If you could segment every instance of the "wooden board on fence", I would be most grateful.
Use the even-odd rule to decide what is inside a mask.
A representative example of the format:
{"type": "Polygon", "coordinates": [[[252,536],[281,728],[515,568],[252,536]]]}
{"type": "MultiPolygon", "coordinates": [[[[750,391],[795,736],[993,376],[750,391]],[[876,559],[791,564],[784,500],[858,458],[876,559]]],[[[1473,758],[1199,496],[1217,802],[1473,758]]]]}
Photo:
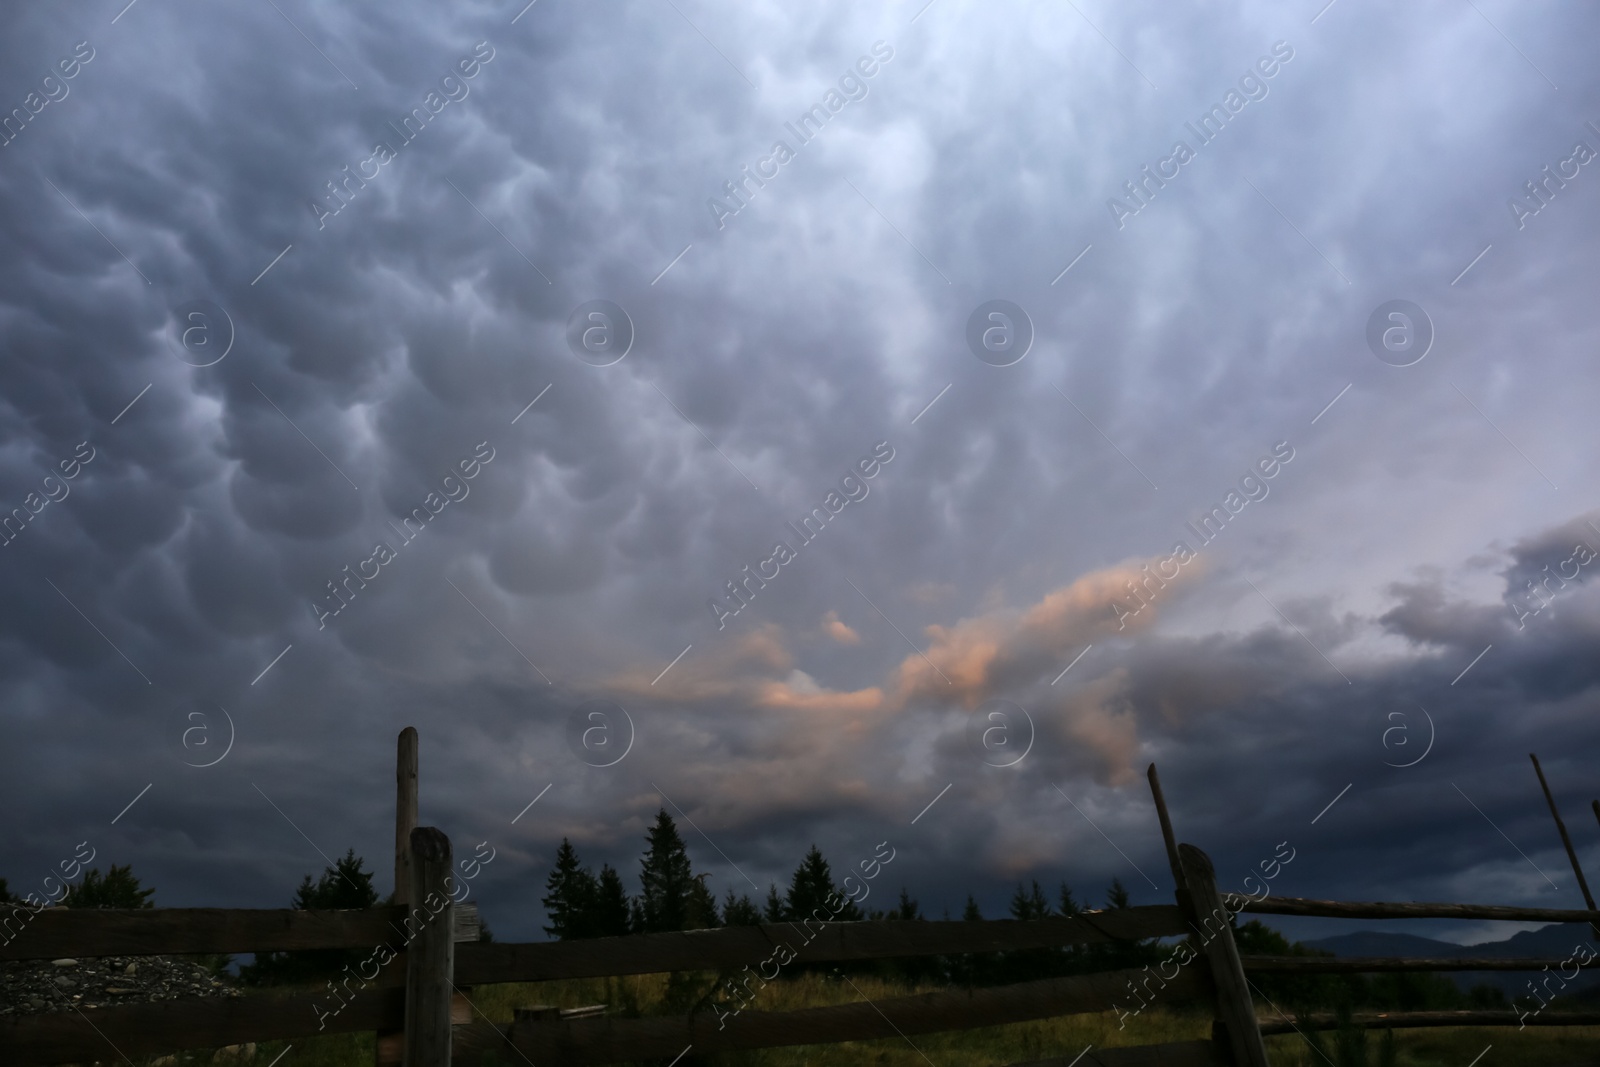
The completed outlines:
{"type": "Polygon", "coordinates": [[[123,1056],[157,1055],[193,1048],[209,1048],[273,1039],[291,1039],[323,1033],[350,1033],[402,1026],[405,1000],[401,989],[368,989],[354,994],[341,1011],[320,1017],[338,1004],[328,994],[261,995],[232,998],[198,998],[69,1012],[0,1018],[0,1064],[35,1064],[120,1062],[123,1056]]]}
{"type": "MultiPolygon", "coordinates": [[[[1566,1012],[1559,1011],[1519,1013],[1515,1011],[1470,1011],[1365,1012],[1352,1013],[1352,1021],[1358,1026],[1369,1029],[1474,1026],[1600,1026],[1600,1011],[1566,1012]]],[[[1336,1029],[1340,1023],[1332,1013],[1318,1013],[1305,1018],[1286,1019],[1276,1018],[1262,1019],[1260,1027],[1262,1035],[1289,1033],[1297,1029],[1336,1029]]]]}
{"type": "MultiPolygon", "coordinates": [[[[0,961],[133,955],[179,955],[340,948],[371,948],[384,943],[397,944],[404,939],[405,908],[387,906],[360,910],[249,909],[85,909],[51,908],[32,913],[26,908],[0,909],[0,924],[15,936],[0,946],[0,961]]],[[[456,907],[456,940],[476,942],[480,925],[475,903],[456,907]]]]}
{"type": "Polygon", "coordinates": [[[803,961],[859,960],[942,954],[985,952],[1173,936],[1188,933],[1176,906],[1162,905],[1089,913],[1079,917],[1024,921],[907,921],[812,924],[791,923],[572,941],[517,944],[488,943],[462,944],[456,955],[456,982],[478,984],[745,967],[767,959],[778,944],[789,944],[803,961]]]}
{"type": "Polygon", "coordinates": [[[1441,971],[1541,970],[1548,967],[1558,968],[1570,962],[1581,968],[1600,969],[1600,954],[1585,962],[1574,959],[1487,958],[1301,957],[1249,955],[1240,957],[1246,973],[1318,974],[1441,971]]]}
{"type": "MultiPolygon", "coordinates": [[[[462,1067],[479,1062],[490,1052],[515,1062],[513,1050],[534,1063],[599,1064],[654,1058],[672,1059],[690,1047],[704,1053],[796,1045],[835,1043],[992,1026],[1071,1014],[1109,1010],[1114,1001],[1127,998],[1128,983],[1149,977],[1145,970],[1126,970],[968,990],[940,992],[784,1012],[745,1012],[720,1017],[713,1010],[687,1017],[622,1019],[526,1020],[503,1027],[477,1024],[457,1030],[454,1062],[462,1067]]],[[[1204,973],[1188,967],[1167,983],[1160,995],[1175,1004],[1204,995],[1204,973]]]]}
{"type": "Polygon", "coordinates": [[[1260,901],[1250,900],[1242,905],[1242,911],[1250,913],[1368,919],[1390,919],[1437,918],[1505,920],[1535,922],[1583,922],[1600,921],[1600,913],[1585,910],[1420,902],[1346,902],[1287,897],[1268,897],[1260,901]]]}
{"type": "Polygon", "coordinates": [[[1096,1049],[1092,1047],[1075,1057],[1065,1056],[1008,1065],[1010,1067],[1130,1067],[1224,1067],[1225,1062],[1212,1041],[1197,1040],[1162,1044],[1096,1049]]]}

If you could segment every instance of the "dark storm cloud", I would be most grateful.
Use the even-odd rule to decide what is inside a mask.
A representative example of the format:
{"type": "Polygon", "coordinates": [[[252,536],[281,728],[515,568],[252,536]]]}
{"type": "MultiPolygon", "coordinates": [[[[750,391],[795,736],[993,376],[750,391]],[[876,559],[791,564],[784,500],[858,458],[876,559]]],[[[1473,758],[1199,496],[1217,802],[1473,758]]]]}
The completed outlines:
{"type": "Polygon", "coordinates": [[[1126,59],[1074,12],[942,4],[877,12],[536,4],[451,9],[164,5],[20,14],[6,40],[0,101],[20,104],[50,63],[87,38],[96,56],[0,155],[0,505],[19,508],[84,440],[96,456],[0,553],[12,873],[91,833],[161,887],[163,903],[281,903],[302,874],[352,844],[384,871],[393,735],[408,723],[423,730],[424,819],[503,850],[480,890],[497,929],[528,936],[537,922],[494,915],[524,904],[562,833],[626,872],[663,791],[708,836],[688,838],[721,889],[781,879],[813,839],[838,861],[904,840],[895,873],[936,908],[1034,874],[1098,890],[1114,874],[1151,900],[1169,887],[1138,770],[1159,761],[1183,831],[1232,871],[1305,836],[1286,893],[1557,899],[1458,792],[1452,780],[1569,893],[1520,757],[1537,746],[1558,778],[1589,736],[1594,608],[1584,583],[1555,584],[1521,627],[1512,608],[1588,535],[1593,267],[1579,234],[1596,219],[1587,167],[1519,230],[1505,202],[1600,120],[1583,29],[1503,9],[1335,7],[1321,16],[1271,8],[1087,11],[1126,59]],[[1297,457],[1126,633],[1109,603],[1279,440],[1297,457]],[[879,440],[897,457],[724,631],[705,607],[879,440]],[[1295,57],[1120,230],[1106,204],[1281,39],[1295,57]],[[881,40],[894,57],[719,230],[706,204],[881,40]],[[1407,369],[1380,364],[1363,341],[1368,314],[1395,296],[1421,302],[1438,331],[1430,357],[1407,369]],[[572,709],[596,697],[624,704],[638,729],[634,750],[615,768],[584,766],[564,737],[572,709]],[[1038,336],[1016,367],[981,364],[963,341],[971,309],[997,295],[1024,305],[1038,336]],[[1013,700],[1035,718],[1037,746],[1016,769],[983,767],[964,727],[985,699],[1013,700]],[[637,332],[622,363],[590,367],[566,348],[567,315],[594,297],[622,304],[637,332]],[[202,297],[224,308],[233,348],[214,366],[176,342],[175,308],[202,297]],[[1437,748],[1411,769],[1381,739],[1419,704],[1437,719],[1437,748]],[[195,713],[238,739],[226,761],[202,770],[181,741],[195,713]],[[321,628],[315,606],[382,543],[395,553],[321,628]],[[433,114],[426,97],[482,41],[494,56],[433,114]],[[446,506],[444,480],[483,443],[495,456],[446,506]],[[329,201],[383,140],[395,157],[329,201]],[[410,144],[393,127],[418,106],[430,113],[410,144]],[[419,508],[436,513],[413,541],[396,528],[419,508]]]}

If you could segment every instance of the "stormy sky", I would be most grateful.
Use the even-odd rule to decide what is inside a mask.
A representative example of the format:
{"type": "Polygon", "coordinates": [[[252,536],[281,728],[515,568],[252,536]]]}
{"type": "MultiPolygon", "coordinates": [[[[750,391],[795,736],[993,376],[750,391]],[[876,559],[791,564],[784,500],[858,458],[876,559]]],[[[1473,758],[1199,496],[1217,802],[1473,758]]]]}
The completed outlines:
{"type": "MultiPolygon", "coordinates": [[[[540,938],[542,884],[561,837],[635,881],[645,825],[665,805],[715,890],[763,895],[815,841],[840,871],[892,844],[881,898],[905,885],[935,918],[973,892],[992,916],[1020,878],[1099,901],[1113,876],[1148,904],[1173,890],[1143,769],[1158,763],[1180,837],[1208,849],[1228,890],[1288,841],[1295,858],[1270,885],[1280,895],[1582,906],[1527,755],[1538,751],[1589,870],[1600,873],[1596,786],[1600,519],[1594,434],[1600,77],[1590,55],[1600,16],[1588,5],[1455,2],[977,4],[940,0],[875,5],[543,0],[460,4],[99,0],[18,8],[0,48],[0,506],[0,796],[10,888],[26,893],[88,840],[100,863],[130,863],[164,906],[285,906],[301,877],[353,846],[391,887],[394,737],[407,724],[421,732],[422,821],[496,854],[471,885],[499,938],[540,938]]],[[[1516,927],[1430,923],[1412,929],[1469,941],[1516,927]]]]}

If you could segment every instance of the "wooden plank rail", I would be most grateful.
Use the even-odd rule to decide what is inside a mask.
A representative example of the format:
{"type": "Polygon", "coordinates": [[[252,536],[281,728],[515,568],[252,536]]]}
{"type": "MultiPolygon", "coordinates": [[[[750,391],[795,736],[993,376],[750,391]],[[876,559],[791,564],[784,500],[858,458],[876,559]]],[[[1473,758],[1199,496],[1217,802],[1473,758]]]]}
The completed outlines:
{"type": "Polygon", "coordinates": [[[462,985],[698,970],[739,969],[768,957],[780,942],[793,946],[802,962],[855,960],[986,952],[1182,935],[1188,931],[1176,906],[1160,905],[1087,913],[1079,917],[1023,921],[869,921],[849,923],[788,923],[569,941],[513,944],[465,943],[457,949],[456,980],[462,985]]]}
{"type": "Polygon", "coordinates": [[[338,1005],[326,991],[308,994],[243,996],[236,998],[197,998],[36,1015],[14,1015],[0,1018],[0,1064],[33,1064],[123,1062],[116,1049],[128,1056],[165,1054],[191,1048],[211,1048],[277,1038],[292,1039],[323,1033],[347,1033],[399,1028],[404,1022],[404,989],[364,989],[349,997],[342,1011],[327,1016],[324,1027],[319,1015],[338,1005]]]}
{"type": "Polygon", "coordinates": [[[1090,1049],[1075,1057],[1065,1056],[1014,1064],[1008,1067],[1116,1067],[1224,1067],[1225,1062],[1215,1044],[1207,1039],[1151,1045],[1090,1049]]]}
{"type": "MultiPolygon", "coordinates": [[[[29,921],[19,916],[12,926],[25,922],[13,939],[0,947],[0,961],[111,956],[209,954],[344,948],[360,949],[404,941],[405,907],[384,906],[359,910],[244,909],[197,908],[115,909],[50,908],[35,913],[29,921]]],[[[457,937],[476,940],[479,920],[475,903],[457,908],[457,937]]]]}
{"type": "MultiPolygon", "coordinates": [[[[1548,1011],[1521,1015],[1514,1011],[1418,1011],[1414,1012],[1359,1012],[1352,1015],[1352,1022],[1367,1029],[1478,1026],[1600,1026],[1600,1012],[1591,1011],[1581,1012],[1548,1011]]],[[[1304,1018],[1262,1020],[1261,1031],[1264,1035],[1290,1033],[1297,1029],[1336,1029],[1340,1023],[1331,1013],[1317,1013],[1304,1018]]]]}
{"type": "Polygon", "coordinates": [[[1425,918],[1484,919],[1535,922],[1566,923],[1600,921],[1600,911],[1445,903],[1404,902],[1398,903],[1366,902],[1346,902],[1287,897],[1269,897],[1263,900],[1246,902],[1240,910],[1251,913],[1366,919],[1406,919],[1425,918]]]}
{"type": "MultiPolygon", "coordinates": [[[[478,1064],[490,1053],[517,1062],[512,1049],[534,1063],[597,1064],[678,1056],[689,1046],[702,1053],[865,1040],[1001,1025],[1063,1015],[1109,1010],[1115,998],[1126,996],[1127,983],[1146,976],[1143,970],[1125,970],[986,988],[947,991],[783,1012],[745,1012],[720,1018],[714,1010],[686,1017],[621,1019],[522,1020],[503,1027],[480,1023],[458,1029],[453,1063],[462,1067],[478,1064]]],[[[1187,968],[1165,986],[1175,1001],[1203,996],[1207,985],[1199,970],[1187,968]]]]}
{"type": "Polygon", "coordinates": [[[1600,955],[1585,962],[1569,959],[1496,958],[1294,957],[1253,955],[1240,957],[1244,968],[1247,973],[1309,974],[1451,971],[1540,970],[1549,967],[1558,969],[1568,963],[1591,969],[1600,968],[1600,955]]]}
{"type": "Polygon", "coordinates": [[[0,947],[0,961],[120,955],[162,955],[276,951],[321,948],[368,948],[399,936],[406,910],[398,906],[359,910],[327,910],[184,908],[78,910],[54,907],[37,913],[12,941],[0,947]]]}

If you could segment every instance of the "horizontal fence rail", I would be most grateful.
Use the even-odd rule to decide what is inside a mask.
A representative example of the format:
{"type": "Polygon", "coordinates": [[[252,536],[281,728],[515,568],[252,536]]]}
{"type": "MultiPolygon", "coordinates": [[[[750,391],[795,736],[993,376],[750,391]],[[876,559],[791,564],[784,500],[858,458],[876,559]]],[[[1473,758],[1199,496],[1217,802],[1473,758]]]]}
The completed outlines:
{"type": "Polygon", "coordinates": [[[1600,911],[1585,910],[1422,902],[1346,902],[1287,897],[1268,897],[1262,900],[1250,900],[1240,909],[1248,913],[1368,919],[1409,919],[1426,918],[1479,919],[1558,923],[1587,923],[1600,921],[1600,911]]]}
{"type": "MultiPolygon", "coordinates": [[[[879,921],[848,923],[789,923],[560,942],[505,944],[476,942],[479,921],[474,904],[457,908],[455,981],[458,986],[693,970],[739,969],[769,956],[777,943],[792,944],[802,962],[873,959],[1045,948],[1073,944],[1105,944],[1185,933],[1177,907],[1153,906],[1087,913],[1073,918],[1024,921],[879,921]]],[[[392,1031],[404,1025],[404,957],[400,956],[346,998],[342,1010],[327,991],[286,995],[267,993],[104,1007],[80,1013],[21,1015],[0,1020],[0,1063],[90,1062],[104,1057],[111,1044],[134,1056],[328,1033],[392,1031]]],[[[350,911],[216,909],[44,910],[0,953],[0,959],[85,958],[106,955],[185,954],[371,947],[403,938],[405,909],[390,906],[350,911]]],[[[974,1005],[964,992],[945,995],[988,1021],[969,1025],[995,1025],[1003,1019],[974,1005]]],[[[990,1003],[997,991],[983,990],[976,1004],[990,1003]]],[[[683,1026],[681,1020],[625,1020],[683,1026]]],[[[1077,1010],[1052,1007],[1044,1015],[1077,1010]]]]}
{"type": "Polygon", "coordinates": [[[337,1004],[328,994],[255,995],[232,998],[199,998],[34,1015],[14,1015],[0,1019],[0,1064],[37,1064],[121,1062],[113,1048],[128,1056],[158,1055],[193,1048],[213,1048],[274,1039],[295,1039],[322,1033],[348,1033],[392,1029],[404,1024],[404,990],[397,987],[383,990],[363,990],[347,996],[346,1006],[320,1026],[319,1015],[337,1004]]]}
{"type": "Polygon", "coordinates": [[[1177,906],[1159,905],[1086,913],[1077,917],[1036,920],[932,921],[925,920],[764,924],[756,926],[524,944],[478,943],[461,945],[456,952],[456,979],[459,984],[485,984],[697,970],[736,969],[758,963],[782,943],[790,946],[802,962],[858,960],[990,952],[1080,944],[1104,944],[1188,933],[1177,906]]]}
{"type": "MultiPolygon", "coordinates": [[[[1544,1012],[1478,1011],[1357,1012],[1351,1016],[1352,1024],[1366,1029],[1480,1026],[1600,1026],[1600,1011],[1566,1012],[1552,1009],[1544,1012]]],[[[1315,1013],[1304,1018],[1262,1020],[1261,1028],[1262,1035],[1281,1034],[1308,1029],[1337,1029],[1341,1023],[1332,1013],[1315,1013]]]]}
{"type": "MultiPolygon", "coordinates": [[[[480,1023],[459,1030],[454,1062],[465,1067],[484,1062],[490,1053],[505,1059],[512,1049],[534,1063],[597,1064],[678,1056],[689,1046],[703,1053],[866,1040],[1002,1025],[1064,1015],[1108,1011],[1117,997],[1125,997],[1128,984],[1146,975],[1142,970],[1121,970],[978,989],[939,992],[783,1012],[747,1011],[721,1019],[713,1010],[686,1017],[607,1018],[565,1020],[520,1020],[504,1027],[480,1023]]],[[[1189,968],[1167,983],[1164,991],[1176,1001],[1204,996],[1207,989],[1202,973],[1189,968]]]]}
{"type": "Polygon", "coordinates": [[[1586,962],[1570,959],[1494,958],[1303,957],[1267,956],[1248,955],[1240,957],[1244,968],[1248,973],[1311,974],[1455,971],[1494,971],[1541,970],[1549,967],[1558,968],[1569,963],[1588,969],[1600,968],[1600,955],[1586,962]]]}
{"type": "Polygon", "coordinates": [[[1225,1067],[1225,1062],[1215,1044],[1207,1039],[1162,1044],[1113,1048],[1089,1049],[1073,1057],[1056,1057],[1013,1064],[1008,1067],[1225,1067]]]}
{"type": "MultiPolygon", "coordinates": [[[[11,935],[0,947],[0,961],[111,956],[246,953],[316,949],[368,948],[405,939],[407,909],[398,905],[356,910],[245,909],[196,908],[112,909],[50,908],[35,912],[25,907],[0,906],[0,938],[11,935]]],[[[455,906],[455,934],[457,941],[476,941],[481,926],[476,904],[455,906]]]]}
{"type": "MultiPolygon", "coordinates": [[[[457,908],[455,982],[460,986],[682,971],[739,970],[769,956],[776,945],[788,944],[803,963],[974,954],[1136,941],[1189,934],[1179,907],[1147,906],[1041,920],[810,922],[527,944],[480,943],[475,905],[457,908]]],[[[741,1012],[719,1028],[716,1012],[670,1018],[524,1019],[504,1027],[480,1022],[455,1028],[460,1061],[465,1066],[488,1052],[545,1062],[598,1063],[657,1056],[669,1059],[691,1044],[705,1052],[824,1043],[963,1029],[1106,1009],[1146,972],[1129,970],[970,990],[954,990],[789,1012],[741,1012]]],[[[0,1019],[0,1063],[88,1062],[105,1059],[112,1045],[133,1056],[327,1033],[392,1032],[404,1024],[403,958],[386,967],[337,1010],[326,992],[180,1000],[0,1019]]],[[[12,917],[0,960],[20,960],[367,948],[404,941],[406,909],[387,906],[356,911],[212,909],[0,909],[0,918],[12,917]]],[[[1270,898],[1245,904],[1244,912],[1368,919],[1450,918],[1581,923],[1600,918],[1600,911],[1438,903],[1372,903],[1270,898]]],[[[1295,975],[1427,971],[1533,971],[1563,967],[1577,961],[1518,958],[1407,958],[1243,956],[1247,973],[1295,975]]],[[[1365,1012],[1354,1021],[1368,1027],[1600,1025],[1600,1012],[1365,1012]]],[[[1217,1064],[1217,1047],[1204,1041],[1088,1051],[1079,1065],[1217,1064]]],[[[1305,1020],[1261,1019],[1262,1035],[1336,1026],[1333,1016],[1315,1015],[1305,1020]]],[[[1177,1000],[1205,993],[1203,969],[1188,969],[1167,987],[1177,1000]]]]}

